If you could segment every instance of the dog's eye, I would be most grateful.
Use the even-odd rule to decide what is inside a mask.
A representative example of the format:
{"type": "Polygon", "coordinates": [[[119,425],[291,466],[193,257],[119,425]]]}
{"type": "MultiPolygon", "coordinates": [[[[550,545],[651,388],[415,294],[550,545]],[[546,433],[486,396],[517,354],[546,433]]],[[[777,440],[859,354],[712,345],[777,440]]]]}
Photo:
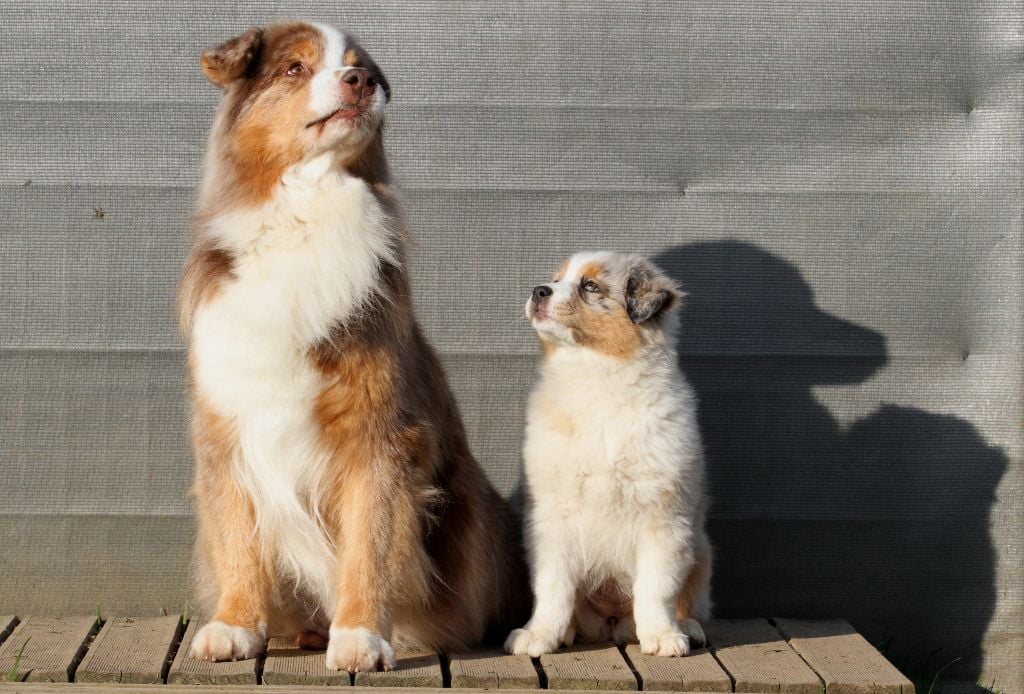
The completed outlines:
{"type": "Polygon", "coordinates": [[[301,75],[305,72],[305,67],[301,62],[296,62],[291,65],[287,70],[285,74],[293,77],[301,75]]]}
{"type": "Polygon", "coordinates": [[[598,292],[600,288],[597,283],[592,280],[585,280],[581,285],[582,289],[587,292],[598,292]]]}

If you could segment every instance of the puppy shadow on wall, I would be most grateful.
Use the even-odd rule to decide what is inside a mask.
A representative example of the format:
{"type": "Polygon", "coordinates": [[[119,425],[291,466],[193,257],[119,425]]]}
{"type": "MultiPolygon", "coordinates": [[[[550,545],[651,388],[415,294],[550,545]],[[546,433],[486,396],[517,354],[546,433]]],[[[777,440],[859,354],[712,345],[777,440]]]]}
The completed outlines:
{"type": "Polygon", "coordinates": [[[813,292],[794,265],[755,246],[736,242],[686,244],[661,254],[655,261],[688,292],[681,315],[680,364],[698,393],[712,497],[710,532],[716,549],[714,591],[718,616],[844,617],[876,644],[890,638],[896,663],[909,653],[911,667],[938,649],[931,661],[941,664],[960,658],[948,673],[977,681],[981,640],[995,605],[994,554],[989,532],[989,510],[1007,461],[1000,449],[988,445],[969,421],[905,406],[884,405],[868,416],[844,426],[814,397],[814,388],[865,383],[888,361],[883,335],[826,313],[815,306],[813,292]]]}

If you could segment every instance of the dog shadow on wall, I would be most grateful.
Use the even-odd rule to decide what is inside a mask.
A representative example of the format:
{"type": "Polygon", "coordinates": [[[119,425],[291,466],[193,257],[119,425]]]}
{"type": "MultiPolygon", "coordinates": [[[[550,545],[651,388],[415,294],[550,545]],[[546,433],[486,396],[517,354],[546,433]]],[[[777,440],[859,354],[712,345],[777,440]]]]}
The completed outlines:
{"type": "Polygon", "coordinates": [[[688,292],[681,311],[680,365],[697,392],[712,494],[711,533],[716,547],[714,597],[719,616],[844,617],[876,644],[889,637],[895,662],[911,651],[911,665],[942,649],[932,660],[941,664],[960,658],[946,675],[978,681],[981,642],[995,605],[995,554],[989,534],[989,516],[997,485],[1008,463],[1003,451],[988,444],[967,420],[889,404],[844,428],[814,396],[813,387],[864,383],[887,362],[885,339],[881,334],[825,313],[815,305],[812,291],[793,265],[752,245],[730,241],[684,245],[661,254],[655,261],[688,292]]]}

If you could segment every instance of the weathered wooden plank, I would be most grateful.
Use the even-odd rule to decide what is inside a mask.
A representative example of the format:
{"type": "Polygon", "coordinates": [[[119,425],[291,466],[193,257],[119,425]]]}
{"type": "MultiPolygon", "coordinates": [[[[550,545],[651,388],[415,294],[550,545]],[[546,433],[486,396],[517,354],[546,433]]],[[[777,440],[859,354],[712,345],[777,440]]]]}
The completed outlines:
{"type": "Polygon", "coordinates": [[[681,658],[674,658],[644,655],[637,644],[629,644],[624,651],[640,679],[643,691],[721,692],[732,692],[732,680],[706,648],[692,650],[688,656],[681,658]]]}
{"type": "Polygon", "coordinates": [[[778,618],[774,622],[790,644],[817,673],[824,683],[827,694],[914,694],[914,685],[890,663],[845,620],[812,621],[778,618]]]}
{"type": "Polygon", "coordinates": [[[711,642],[712,651],[719,662],[733,679],[735,692],[786,692],[792,694],[819,694],[823,684],[817,676],[785,641],[773,626],[763,619],[751,620],[714,620],[707,625],[705,630],[711,642]]]}
{"type": "Polygon", "coordinates": [[[443,687],[443,676],[439,657],[437,653],[426,651],[399,650],[396,655],[398,660],[396,669],[389,671],[356,673],[354,681],[355,686],[374,687],[430,687],[439,688],[443,687]]]}
{"type": "Polygon", "coordinates": [[[541,656],[540,663],[546,675],[549,689],[565,689],[638,690],[638,683],[636,677],[616,646],[612,644],[587,644],[541,656]]]}
{"type": "Polygon", "coordinates": [[[536,689],[540,687],[539,675],[530,658],[525,655],[509,655],[500,650],[483,650],[467,653],[449,654],[449,660],[452,688],[517,689],[536,689]]]}
{"type": "Polygon", "coordinates": [[[254,659],[216,663],[193,658],[188,655],[192,640],[200,625],[193,619],[188,625],[167,677],[167,683],[194,684],[256,684],[258,659],[254,659]]]}
{"type": "Polygon", "coordinates": [[[270,641],[263,667],[262,682],[269,685],[317,685],[350,686],[352,678],[348,672],[331,670],[326,667],[326,659],[324,650],[304,650],[295,646],[293,640],[275,638],[270,641]]]}
{"type": "Polygon", "coordinates": [[[167,616],[147,619],[117,618],[108,620],[97,635],[76,671],[75,682],[140,684],[149,683],[162,683],[166,677],[171,646],[180,634],[182,622],[180,616],[167,616]]]}
{"type": "Polygon", "coordinates": [[[74,670],[86,642],[96,626],[96,617],[77,617],[61,618],[27,617],[19,623],[0,647],[0,674],[6,679],[13,671],[15,681],[73,682],[74,670]]]}

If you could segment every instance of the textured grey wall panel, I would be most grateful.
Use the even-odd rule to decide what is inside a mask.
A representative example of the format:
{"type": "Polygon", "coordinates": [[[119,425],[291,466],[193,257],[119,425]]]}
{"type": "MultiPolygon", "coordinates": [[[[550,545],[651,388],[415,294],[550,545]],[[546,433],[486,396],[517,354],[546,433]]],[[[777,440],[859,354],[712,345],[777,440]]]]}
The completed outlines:
{"type": "MultiPolygon", "coordinates": [[[[556,268],[561,258],[579,248],[606,247],[655,254],[667,247],[715,239],[754,239],[762,249],[788,259],[801,268],[809,285],[842,287],[842,297],[818,297],[853,321],[868,324],[888,336],[890,352],[917,354],[1014,347],[1015,323],[997,320],[1020,305],[1020,297],[1004,291],[1016,278],[1015,238],[1006,230],[1022,223],[1020,191],[994,188],[968,193],[894,191],[883,195],[842,190],[780,196],[769,193],[721,192],[606,194],[602,192],[514,194],[484,191],[407,190],[404,201],[417,239],[411,263],[420,310],[436,316],[454,302],[457,309],[425,328],[444,350],[491,354],[496,343],[516,354],[534,354],[537,345],[522,316],[522,304],[531,286],[556,268]],[[989,292],[977,282],[996,282],[989,292]]],[[[7,266],[0,282],[6,300],[0,306],[0,346],[8,348],[157,349],[181,347],[174,316],[175,288],[188,241],[183,229],[193,192],[183,188],[32,185],[27,187],[0,187],[6,217],[0,220],[7,266]],[[77,309],[82,296],[102,297],[88,313],[77,309]]],[[[696,350],[747,350],[750,341],[730,342],[702,333],[696,350]]],[[[827,348],[794,331],[778,350],[812,352],[827,348]]],[[[719,315],[720,321],[744,321],[747,315],[741,312],[719,315]]]]}
{"type": "Polygon", "coordinates": [[[184,367],[174,315],[174,294],[205,134],[217,97],[196,68],[199,48],[273,17],[315,17],[352,29],[383,66],[395,90],[387,137],[416,240],[411,263],[416,302],[427,333],[444,355],[474,449],[502,493],[519,496],[521,426],[535,359],[535,341],[520,311],[527,292],[569,253],[584,248],[635,250],[655,257],[686,289],[680,362],[698,391],[711,471],[718,611],[724,615],[844,616],[877,642],[891,635],[896,655],[943,648],[939,660],[961,659],[948,673],[1007,692],[1024,692],[1024,457],[1022,355],[1024,344],[1024,130],[1024,7],[1020,1],[685,2],[324,2],[160,3],[9,0],[0,7],[0,211],[0,612],[105,613],[151,614],[184,605],[191,534],[184,367]]]}
{"type": "Polygon", "coordinates": [[[110,101],[198,101],[208,97],[196,89],[203,80],[195,70],[195,46],[217,41],[237,28],[274,18],[317,17],[352,29],[372,52],[385,58],[400,99],[436,103],[632,104],[637,99],[660,106],[769,107],[889,109],[925,107],[958,110],[967,105],[1005,107],[1011,96],[1007,78],[1015,75],[1016,57],[1007,49],[1017,39],[1018,2],[969,0],[945,2],[873,0],[836,4],[817,1],[647,2],[637,6],[611,0],[559,4],[542,2],[353,1],[338,5],[320,2],[246,2],[209,8],[193,2],[153,3],[11,0],[6,3],[4,29],[11,70],[0,88],[0,95],[23,99],[27,85],[38,99],[110,101]],[[641,83],[628,89],[610,76],[617,71],[645,75],[641,83]],[[97,74],[96,66],[118,66],[117,75],[97,74]],[[437,84],[439,69],[445,78],[443,90],[437,84]]]}
{"type": "MultiPolygon", "coordinates": [[[[1010,184],[1021,165],[1019,114],[1007,111],[937,112],[877,112],[749,109],[692,110],[644,106],[558,106],[400,105],[396,102],[389,129],[393,163],[406,189],[565,190],[619,192],[659,192],[740,190],[792,192],[834,189],[881,192],[894,189],[923,191],[947,189],[952,178],[973,186],[1010,184]]],[[[213,104],[170,104],[12,101],[3,104],[10,120],[0,136],[0,145],[9,157],[0,184],[79,183],[106,185],[190,186],[195,183],[213,104]]]]}
{"type": "Polygon", "coordinates": [[[0,417],[4,423],[4,435],[0,441],[0,456],[4,463],[4,488],[17,490],[3,502],[2,513],[41,513],[98,514],[116,512],[139,514],[188,514],[189,461],[184,393],[185,371],[180,352],[8,350],[0,353],[0,417]]]}

